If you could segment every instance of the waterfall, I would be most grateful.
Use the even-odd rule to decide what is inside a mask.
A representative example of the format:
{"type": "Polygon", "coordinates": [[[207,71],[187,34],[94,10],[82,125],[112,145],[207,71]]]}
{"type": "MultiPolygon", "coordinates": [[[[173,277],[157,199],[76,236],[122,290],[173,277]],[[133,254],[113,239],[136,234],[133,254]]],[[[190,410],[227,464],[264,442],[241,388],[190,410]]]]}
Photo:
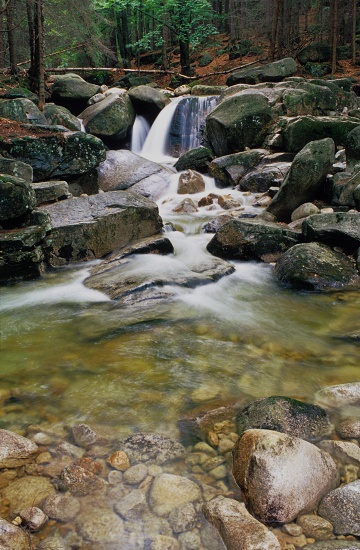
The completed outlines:
{"type": "Polygon", "coordinates": [[[140,153],[145,141],[150,129],[150,124],[146,118],[140,115],[137,115],[132,129],[131,142],[131,151],[135,153],[140,153]]]}
{"type": "Polygon", "coordinates": [[[211,96],[200,97],[196,96],[190,96],[176,98],[167,106],[162,110],[154,122],[146,139],[140,154],[144,157],[157,162],[164,162],[168,161],[173,162],[178,157],[191,149],[200,145],[200,129],[208,113],[215,107],[216,103],[217,97],[211,96]]]}

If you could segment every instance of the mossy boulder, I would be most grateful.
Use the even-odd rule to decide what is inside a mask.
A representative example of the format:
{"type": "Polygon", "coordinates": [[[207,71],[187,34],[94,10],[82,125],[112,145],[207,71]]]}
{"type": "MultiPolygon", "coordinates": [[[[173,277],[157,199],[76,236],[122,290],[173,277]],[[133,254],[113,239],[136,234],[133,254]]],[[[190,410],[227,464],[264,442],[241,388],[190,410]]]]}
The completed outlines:
{"type": "Polygon", "coordinates": [[[47,103],[44,107],[44,114],[47,120],[47,124],[54,125],[61,125],[70,130],[77,131],[81,131],[81,121],[70,112],[67,108],[60,106],[56,105],[53,103],[47,103]]]}
{"type": "Polygon", "coordinates": [[[85,106],[87,101],[94,95],[100,91],[100,86],[95,84],[88,83],[78,75],[70,73],[69,74],[57,76],[52,88],[52,99],[55,103],[66,107],[76,114],[85,106]]]}
{"type": "Polygon", "coordinates": [[[258,165],[267,153],[266,149],[253,149],[250,150],[219,157],[213,160],[209,165],[209,173],[215,180],[216,186],[222,188],[237,185],[242,177],[250,170],[257,165],[258,165]]]}
{"type": "Polygon", "coordinates": [[[47,124],[47,120],[36,105],[29,99],[18,98],[16,99],[8,99],[0,100],[0,117],[24,123],[37,124],[47,124]]]}
{"type": "Polygon", "coordinates": [[[360,285],[360,278],[354,262],[344,254],[334,251],[326,245],[320,243],[312,242],[298,244],[286,251],[279,259],[276,264],[274,273],[281,282],[296,289],[315,291],[346,287],[353,284],[360,285]]]}
{"type": "Polygon", "coordinates": [[[161,91],[150,86],[140,85],[141,86],[132,87],[129,91],[129,96],[137,114],[143,114],[153,118],[157,116],[160,111],[170,102],[170,99],[161,91]]]}
{"type": "Polygon", "coordinates": [[[360,163],[360,124],[352,129],[348,134],[345,145],[346,153],[346,161],[347,171],[352,172],[357,164],[360,163]]]}
{"type": "Polygon", "coordinates": [[[360,213],[354,212],[336,212],[319,215],[313,215],[304,220],[302,228],[305,241],[319,241],[331,247],[340,247],[346,252],[352,254],[360,247],[360,213]]]}
{"type": "Polygon", "coordinates": [[[29,89],[21,87],[16,87],[18,88],[13,88],[6,90],[5,94],[3,96],[4,98],[11,99],[24,98],[30,100],[37,105],[39,104],[39,97],[34,93],[29,90],[29,89]]]}
{"type": "Polygon", "coordinates": [[[297,60],[303,65],[309,62],[322,63],[331,60],[332,50],[330,45],[326,43],[315,42],[306,46],[299,51],[297,55],[297,60]]]}
{"type": "Polygon", "coordinates": [[[227,80],[227,85],[230,86],[241,83],[250,84],[256,84],[260,82],[278,82],[283,80],[284,78],[289,77],[295,74],[297,70],[297,65],[294,59],[289,57],[276,61],[275,62],[257,67],[244,68],[230,75],[227,80]]]}
{"type": "Polygon", "coordinates": [[[207,138],[212,148],[217,156],[221,156],[242,151],[247,147],[252,148],[260,147],[269,128],[273,121],[273,115],[272,110],[266,97],[259,92],[246,90],[234,96],[227,98],[214,109],[206,118],[206,132],[207,138]]]}
{"type": "Polygon", "coordinates": [[[29,182],[14,176],[0,174],[0,221],[3,221],[20,217],[34,208],[36,204],[36,199],[35,194],[29,182]]]}
{"type": "Polygon", "coordinates": [[[213,160],[213,154],[208,148],[203,146],[199,146],[199,147],[192,149],[180,157],[177,161],[174,166],[178,172],[179,171],[190,169],[195,170],[201,172],[207,172],[209,163],[213,160]]]}

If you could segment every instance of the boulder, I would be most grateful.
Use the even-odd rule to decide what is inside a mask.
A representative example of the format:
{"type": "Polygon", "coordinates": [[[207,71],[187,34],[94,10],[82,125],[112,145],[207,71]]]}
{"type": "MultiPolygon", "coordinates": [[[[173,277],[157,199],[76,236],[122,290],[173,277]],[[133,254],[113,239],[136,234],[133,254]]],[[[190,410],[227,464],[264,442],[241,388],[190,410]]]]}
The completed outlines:
{"type": "Polygon", "coordinates": [[[334,174],[333,178],[328,178],[326,184],[325,191],[329,201],[334,205],[339,206],[347,206],[351,208],[357,207],[360,211],[360,201],[358,195],[358,189],[360,185],[360,164],[355,169],[354,173],[350,174],[346,172],[341,172],[334,174]]]}
{"type": "Polygon", "coordinates": [[[323,440],[319,443],[319,447],[329,453],[334,459],[339,461],[343,464],[351,464],[358,467],[360,466],[360,450],[359,446],[352,442],[346,441],[323,440]]]}
{"type": "Polygon", "coordinates": [[[185,448],[178,442],[168,437],[157,434],[151,434],[137,433],[126,438],[125,439],[122,446],[129,458],[131,462],[141,462],[154,463],[160,465],[172,460],[178,459],[184,456],[185,452],[185,448]]]}
{"type": "Polygon", "coordinates": [[[30,476],[28,475],[11,482],[6,488],[1,491],[1,496],[9,502],[10,509],[12,513],[18,514],[21,509],[33,506],[40,506],[43,500],[50,495],[55,493],[55,490],[48,477],[40,476],[30,476]]]}
{"type": "Polygon", "coordinates": [[[240,180],[239,185],[240,190],[245,191],[249,191],[253,193],[265,193],[272,187],[279,187],[283,182],[291,167],[291,163],[285,162],[266,164],[261,163],[260,166],[250,171],[240,180]]]}
{"type": "Polygon", "coordinates": [[[100,91],[100,85],[92,84],[87,82],[77,74],[69,73],[67,74],[57,76],[52,88],[52,93],[51,97],[56,104],[69,108],[71,112],[77,114],[83,108],[84,108],[88,100],[93,96],[100,91]]]}
{"type": "Polygon", "coordinates": [[[50,181],[46,182],[34,183],[30,185],[35,193],[36,199],[36,205],[40,205],[44,203],[54,202],[61,199],[65,199],[71,197],[71,195],[69,191],[69,187],[66,181],[50,181]]]}
{"type": "Polygon", "coordinates": [[[240,180],[253,168],[258,165],[267,153],[267,150],[263,149],[254,149],[219,157],[210,162],[209,167],[209,173],[215,180],[216,186],[220,188],[229,187],[229,186],[233,187],[239,184],[240,180]]]}
{"type": "Polygon", "coordinates": [[[195,483],[184,477],[167,473],[162,473],[155,477],[149,492],[148,500],[150,507],[155,514],[160,517],[167,516],[177,507],[191,502],[200,501],[201,495],[199,486],[195,483]]]}
{"type": "Polygon", "coordinates": [[[317,116],[326,115],[330,112],[338,109],[342,110],[345,106],[338,102],[338,97],[342,92],[340,88],[335,87],[335,92],[328,87],[318,85],[311,83],[305,82],[299,84],[295,87],[284,90],[283,97],[283,102],[285,109],[286,115],[290,117],[306,115],[312,115],[317,116]]]}
{"type": "Polygon", "coordinates": [[[20,280],[31,279],[41,276],[45,270],[45,261],[42,248],[43,240],[46,234],[46,230],[44,226],[34,225],[30,225],[26,227],[14,229],[10,231],[0,231],[0,284],[6,284],[20,280]]]}
{"type": "Polygon", "coordinates": [[[99,188],[105,191],[130,189],[131,191],[139,193],[152,199],[156,200],[162,196],[169,186],[171,177],[174,173],[170,170],[158,164],[126,150],[119,150],[106,152],[106,160],[98,166],[99,188]]]}
{"type": "Polygon", "coordinates": [[[105,159],[105,147],[102,141],[93,136],[80,132],[61,131],[61,127],[41,127],[25,125],[19,125],[4,135],[0,127],[0,154],[4,155],[28,164],[33,168],[34,180],[39,181],[52,177],[82,174],[89,171],[105,159]]]}
{"type": "Polygon", "coordinates": [[[199,85],[192,86],[191,89],[191,95],[200,96],[215,96],[219,95],[227,89],[227,86],[208,85],[204,85],[198,84],[199,85]]]}
{"type": "Polygon", "coordinates": [[[25,98],[30,100],[38,106],[39,102],[39,97],[34,93],[29,90],[29,89],[21,87],[14,87],[16,88],[12,88],[8,89],[2,97],[9,99],[25,98]]]}
{"type": "Polygon", "coordinates": [[[360,382],[351,382],[353,383],[342,384],[326,387],[320,390],[316,394],[316,401],[322,406],[329,408],[339,408],[343,409],[348,406],[360,406],[360,382]]]}
{"type": "Polygon", "coordinates": [[[29,546],[29,540],[27,535],[24,530],[10,523],[4,519],[0,518],[0,546],[2,550],[12,550],[16,548],[16,550],[28,550],[29,546]]]}
{"type": "Polygon", "coordinates": [[[142,196],[124,191],[114,191],[106,193],[70,199],[41,207],[41,210],[47,212],[50,216],[52,229],[47,239],[48,248],[47,253],[49,258],[57,257],[67,261],[75,261],[101,257],[135,240],[155,234],[160,231],[162,224],[156,204],[142,196]]]}
{"type": "Polygon", "coordinates": [[[347,171],[352,172],[357,164],[360,163],[360,124],[354,128],[348,133],[347,138],[345,143],[347,171]]]}
{"type": "Polygon", "coordinates": [[[314,204],[310,202],[306,202],[308,203],[304,203],[294,210],[291,216],[291,221],[293,222],[307,217],[312,215],[319,214],[320,212],[319,208],[314,204]]]}
{"type": "Polygon", "coordinates": [[[213,160],[213,155],[209,148],[203,146],[199,146],[189,151],[183,155],[178,159],[174,165],[175,168],[178,172],[189,169],[196,170],[202,173],[207,172],[209,163],[213,160]]]}
{"type": "Polygon", "coordinates": [[[250,260],[273,261],[289,248],[293,246],[301,241],[301,235],[282,226],[275,223],[257,219],[233,219],[221,226],[212,239],[208,244],[207,249],[210,253],[225,259],[242,260],[250,260]]]}
{"type": "Polygon", "coordinates": [[[284,283],[297,289],[310,290],[322,290],[336,288],[341,288],[355,283],[359,283],[359,277],[355,265],[346,255],[335,251],[323,244],[313,242],[298,244],[285,252],[279,259],[276,264],[274,273],[278,279],[284,283]]]}
{"type": "Polygon", "coordinates": [[[330,422],[327,412],[318,406],[302,402],[291,398],[280,396],[271,396],[253,402],[239,412],[236,417],[238,432],[240,435],[248,429],[266,429],[280,432],[311,441],[316,441],[331,434],[333,427],[330,422]]]}
{"type": "Polygon", "coordinates": [[[37,445],[28,439],[7,430],[0,429],[0,468],[15,468],[24,465],[33,459],[38,449],[37,445]]]}
{"type": "Polygon", "coordinates": [[[19,178],[20,178],[30,183],[33,181],[33,171],[31,166],[23,162],[11,159],[0,157],[0,174],[5,174],[19,178]]]}
{"type": "Polygon", "coordinates": [[[20,217],[32,210],[36,204],[36,197],[30,183],[18,177],[0,174],[0,222],[20,217]]]}
{"type": "Polygon", "coordinates": [[[192,170],[188,170],[179,175],[179,179],[177,191],[178,194],[193,194],[201,192],[205,190],[205,182],[201,174],[192,170]]]}
{"type": "Polygon", "coordinates": [[[233,452],[233,471],[235,479],[243,492],[246,502],[255,515],[262,521],[288,523],[304,512],[313,510],[324,495],[337,486],[339,482],[339,475],[336,464],[330,456],[310,443],[298,438],[270,430],[249,429],[238,439],[233,452]]]}
{"type": "Polygon", "coordinates": [[[119,89],[118,91],[110,94],[102,101],[90,106],[83,111],[78,117],[83,120],[86,131],[103,139],[111,140],[113,142],[121,142],[128,136],[135,119],[135,112],[128,93],[124,90],[119,89]]]}
{"type": "Polygon", "coordinates": [[[330,46],[326,43],[317,42],[313,42],[300,50],[297,54],[297,58],[300,63],[304,65],[308,62],[322,62],[331,60],[332,51],[330,46]]]}
{"type": "Polygon", "coordinates": [[[269,128],[273,120],[273,114],[267,98],[259,91],[250,91],[246,90],[237,94],[222,101],[206,118],[206,136],[212,148],[217,156],[221,156],[242,151],[247,147],[252,148],[260,147],[269,128]]]}
{"type": "Polygon", "coordinates": [[[350,212],[334,212],[325,214],[309,216],[303,223],[302,228],[305,241],[317,241],[327,245],[332,248],[337,247],[341,247],[346,253],[353,254],[360,246],[360,213],[350,212]]]}
{"type": "Polygon", "coordinates": [[[360,479],[332,491],[323,498],[319,506],[318,511],[319,515],[329,521],[333,525],[335,534],[340,535],[349,535],[360,536],[360,518],[359,514],[360,506],[360,479]]]}
{"type": "Polygon", "coordinates": [[[275,535],[268,530],[265,526],[250,515],[243,504],[235,500],[220,496],[213,499],[203,507],[203,512],[206,519],[217,528],[226,546],[226,550],[258,550],[262,549],[271,550],[280,550],[280,544],[275,535]]]}
{"type": "Polygon", "coordinates": [[[47,120],[36,105],[31,100],[18,98],[20,99],[4,100],[0,100],[0,117],[16,121],[23,123],[36,124],[36,125],[47,124],[47,120]]]}
{"type": "Polygon", "coordinates": [[[63,126],[68,129],[74,131],[81,131],[81,123],[80,119],[74,116],[67,108],[57,105],[53,103],[46,103],[44,106],[44,114],[49,125],[59,125],[63,126]]]}
{"type": "Polygon", "coordinates": [[[239,83],[254,84],[261,82],[278,82],[283,80],[284,78],[289,77],[295,74],[297,70],[297,65],[293,58],[289,57],[258,67],[245,68],[231,74],[226,81],[227,86],[232,86],[239,83]]]}
{"type": "Polygon", "coordinates": [[[161,91],[150,86],[142,85],[133,87],[129,91],[129,96],[137,114],[143,114],[149,116],[147,117],[155,118],[158,114],[166,105],[170,103],[170,99],[161,91]]]}
{"type": "Polygon", "coordinates": [[[286,151],[295,152],[299,151],[310,142],[316,140],[321,140],[325,138],[332,138],[337,146],[344,146],[347,140],[348,134],[359,125],[359,121],[354,118],[343,116],[334,117],[326,116],[320,116],[316,117],[308,115],[308,116],[293,117],[279,120],[279,125],[281,129],[281,134],[283,138],[283,146],[286,151]]]}
{"type": "Polygon", "coordinates": [[[331,169],[334,159],[335,147],[334,142],[330,137],[322,140],[310,142],[296,155],[289,171],[279,190],[266,210],[268,212],[275,216],[278,221],[290,221],[292,212],[303,203],[311,201],[319,191],[324,181],[327,174],[331,169]]]}

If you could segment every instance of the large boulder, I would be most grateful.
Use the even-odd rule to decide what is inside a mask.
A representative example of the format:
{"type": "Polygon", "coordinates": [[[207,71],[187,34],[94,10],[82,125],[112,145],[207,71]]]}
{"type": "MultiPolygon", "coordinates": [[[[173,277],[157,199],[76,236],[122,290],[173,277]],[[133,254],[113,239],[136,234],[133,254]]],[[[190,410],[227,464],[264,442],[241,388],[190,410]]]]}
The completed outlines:
{"type": "Polygon", "coordinates": [[[39,181],[50,178],[55,178],[61,176],[78,175],[89,171],[105,159],[105,146],[102,141],[94,136],[79,132],[61,131],[59,127],[41,127],[26,125],[9,126],[5,122],[0,128],[0,154],[28,164],[33,168],[34,180],[39,181]]]}
{"type": "Polygon", "coordinates": [[[236,186],[239,182],[254,166],[258,165],[267,153],[267,150],[263,149],[254,149],[228,155],[222,156],[215,159],[209,164],[209,173],[215,180],[216,185],[221,188],[233,186],[236,186]]]}
{"type": "Polygon", "coordinates": [[[189,169],[196,170],[200,172],[208,172],[208,167],[209,163],[213,160],[213,155],[209,148],[203,146],[199,146],[189,151],[180,157],[177,161],[174,166],[177,171],[180,171],[189,169]]]}
{"type": "Polygon", "coordinates": [[[30,183],[18,177],[0,174],[0,222],[3,221],[20,217],[33,209],[36,204],[36,197],[30,183]]]}
{"type": "Polygon", "coordinates": [[[33,180],[33,171],[31,166],[27,164],[17,160],[0,157],[0,174],[6,174],[20,178],[26,181],[31,183],[33,180]]]}
{"type": "Polygon", "coordinates": [[[238,413],[236,418],[237,422],[238,432],[240,435],[248,429],[267,429],[285,433],[297,437],[308,440],[318,440],[330,434],[333,428],[329,420],[327,412],[320,407],[283,396],[271,396],[253,402],[238,413]]]}
{"type": "Polygon", "coordinates": [[[360,211],[360,197],[359,193],[360,187],[360,162],[353,174],[342,172],[335,174],[333,178],[329,178],[326,191],[330,198],[331,204],[351,207],[351,208],[355,207],[360,211]]]}
{"type": "Polygon", "coordinates": [[[271,430],[249,429],[238,439],[233,452],[233,471],[235,479],[243,492],[246,502],[255,515],[261,520],[267,522],[279,522],[286,523],[290,522],[300,514],[314,509],[324,495],[339,485],[339,475],[337,467],[331,456],[307,441],[271,430]]]}
{"type": "Polygon", "coordinates": [[[273,120],[273,115],[272,110],[267,99],[261,92],[246,90],[237,94],[222,101],[206,118],[206,132],[207,138],[212,148],[217,156],[221,156],[242,151],[247,147],[252,148],[260,147],[269,128],[273,120]]]}
{"type": "Polygon", "coordinates": [[[360,280],[354,263],[344,254],[335,251],[323,244],[313,242],[311,243],[302,243],[296,245],[282,255],[276,263],[275,272],[276,277],[284,283],[298,289],[311,290],[322,290],[334,288],[339,288],[353,284],[359,284],[360,280]]]}
{"type": "Polygon", "coordinates": [[[274,534],[252,516],[246,509],[244,504],[232,499],[220,496],[213,499],[203,507],[203,512],[206,519],[217,528],[226,546],[227,550],[258,550],[262,549],[271,550],[280,550],[280,544],[274,534]]]}
{"type": "Polygon", "coordinates": [[[44,114],[49,125],[60,125],[70,130],[77,131],[81,131],[81,123],[80,119],[76,117],[65,107],[57,105],[53,103],[46,103],[44,106],[44,114]]]}
{"type": "Polygon", "coordinates": [[[41,209],[50,215],[52,229],[47,239],[48,249],[47,253],[50,259],[54,257],[69,261],[75,261],[101,257],[135,240],[155,234],[161,230],[162,222],[159,216],[157,205],[148,199],[137,194],[121,191],[114,191],[101,194],[70,199],[41,207],[41,209]]]}
{"type": "MultiPolygon", "coordinates": [[[[327,115],[331,111],[335,111],[337,107],[337,96],[332,90],[327,87],[305,82],[286,90],[283,95],[283,103],[286,111],[286,115],[291,117],[305,115],[327,115]]],[[[337,90],[340,94],[341,91],[338,87],[337,90]]]]}
{"type": "Polygon", "coordinates": [[[257,219],[249,220],[234,219],[224,224],[216,233],[206,248],[210,253],[225,259],[242,260],[251,260],[274,261],[289,248],[300,242],[301,238],[300,234],[275,223],[257,219]]]}
{"type": "Polygon", "coordinates": [[[128,136],[135,119],[135,111],[129,96],[125,90],[119,89],[108,95],[104,100],[94,104],[85,109],[79,116],[83,121],[86,131],[101,138],[117,142],[124,140],[128,136]]]}
{"type": "Polygon", "coordinates": [[[360,381],[351,383],[334,385],[323,388],[316,393],[316,401],[326,408],[332,408],[343,409],[349,406],[353,406],[357,407],[360,406],[360,381]]]}
{"type": "Polygon", "coordinates": [[[350,254],[360,247],[360,213],[350,212],[336,212],[319,215],[313,215],[304,220],[302,227],[303,234],[306,241],[319,241],[331,247],[340,247],[345,251],[350,254]]]}
{"type": "Polygon", "coordinates": [[[0,100],[0,117],[24,123],[35,124],[47,124],[47,120],[36,105],[31,100],[18,98],[19,99],[7,100],[0,100]]]}
{"type": "Polygon", "coordinates": [[[154,200],[156,200],[164,194],[170,183],[170,179],[173,174],[172,171],[156,163],[146,159],[127,150],[121,150],[113,151],[111,150],[106,153],[106,160],[100,164],[97,170],[99,177],[99,188],[105,191],[131,189],[131,191],[142,194],[154,200]]]}
{"type": "Polygon", "coordinates": [[[141,85],[133,87],[129,91],[129,96],[133,104],[137,114],[143,114],[154,119],[160,111],[170,102],[170,99],[161,91],[150,86],[141,85]]]}
{"type": "Polygon", "coordinates": [[[249,191],[253,193],[265,193],[272,187],[279,187],[283,182],[292,164],[288,162],[281,162],[277,163],[264,164],[262,162],[258,167],[251,170],[240,180],[239,187],[242,191],[249,191]]]}
{"type": "Polygon", "coordinates": [[[278,82],[296,73],[297,69],[297,65],[293,58],[286,58],[258,67],[244,68],[230,75],[227,80],[227,85],[230,86],[241,83],[252,84],[256,84],[260,82],[278,82]]]}
{"type": "Polygon", "coordinates": [[[279,123],[283,140],[283,146],[286,151],[297,152],[301,150],[305,145],[311,141],[327,138],[332,138],[337,146],[344,146],[347,140],[348,134],[359,125],[359,119],[343,116],[334,117],[324,116],[315,117],[310,115],[291,118],[283,118],[279,123]]]}
{"type": "Polygon", "coordinates": [[[290,221],[292,212],[303,203],[311,201],[316,195],[330,170],[334,161],[335,145],[332,139],[328,138],[322,140],[310,142],[295,156],[291,168],[277,193],[268,207],[267,211],[275,216],[278,221],[290,221]]]}
{"type": "Polygon", "coordinates": [[[303,65],[309,62],[322,62],[331,60],[332,51],[330,46],[326,43],[314,42],[309,44],[300,50],[297,54],[297,58],[299,62],[303,65]]]}
{"type": "Polygon", "coordinates": [[[72,113],[76,114],[83,109],[90,98],[100,91],[100,86],[95,84],[88,83],[78,75],[73,73],[66,74],[57,76],[52,88],[52,98],[56,104],[69,108],[72,113]]]}
{"type": "Polygon", "coordinates": [[[346,160],[347,170],[351,173],[354,169],[356,164],[360,163],[360,124],[351,130],[348,135],[346,141],[345,145],[346,153],[346,160]]]}

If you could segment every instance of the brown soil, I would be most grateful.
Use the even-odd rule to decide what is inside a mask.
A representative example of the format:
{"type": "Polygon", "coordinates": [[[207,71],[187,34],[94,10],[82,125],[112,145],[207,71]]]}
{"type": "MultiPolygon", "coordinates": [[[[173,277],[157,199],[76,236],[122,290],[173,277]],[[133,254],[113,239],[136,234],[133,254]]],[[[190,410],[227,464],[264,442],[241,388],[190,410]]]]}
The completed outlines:
{"type": "Polygon", "coordinates": [[[19,122],[6,119],[0,117],[0,137],[4,140],[9,139],[13,137],[31,137],[36,138],[46,136],[54,135],[54,132],[50,132],[36,127],[32,127],[29,125],[23,124],[19,122]]]}

